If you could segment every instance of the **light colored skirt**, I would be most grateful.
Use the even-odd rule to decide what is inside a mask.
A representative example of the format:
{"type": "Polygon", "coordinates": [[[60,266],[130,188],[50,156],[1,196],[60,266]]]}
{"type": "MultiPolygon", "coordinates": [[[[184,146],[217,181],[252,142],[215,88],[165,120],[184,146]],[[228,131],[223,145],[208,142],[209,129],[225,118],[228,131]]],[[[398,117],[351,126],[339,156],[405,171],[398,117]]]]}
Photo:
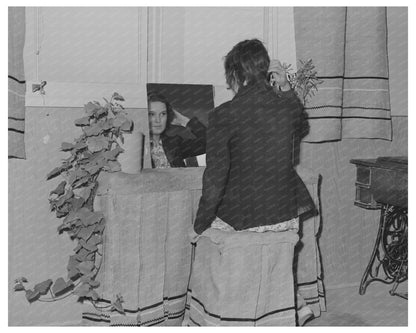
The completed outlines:
{"type": "MultiPolygon", "coordinates": [[[[239,231],[237,232],[265,232],[269,231],[274,232],[279,232],[291,230],[297,232],[299,229],[299,218],[297,217],[290,220],[282,222],[272,225],[260,226],[247,229],[239,231]]],[[[235,229],[231,226],[218,217],[212,222],[211,227],[212,228],[218,229],[226,231],[235,231],[235,229]]]]}

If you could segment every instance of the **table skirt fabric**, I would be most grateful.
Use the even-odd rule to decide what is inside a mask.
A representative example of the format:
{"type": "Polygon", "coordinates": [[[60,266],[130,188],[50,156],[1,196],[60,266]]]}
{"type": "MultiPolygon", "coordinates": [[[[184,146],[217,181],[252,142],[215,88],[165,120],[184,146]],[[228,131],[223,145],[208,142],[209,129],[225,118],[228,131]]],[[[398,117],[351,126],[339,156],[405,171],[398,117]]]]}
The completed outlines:
{"type": "Polygon", "coordinates": [[[123,298],[124,315],[115,311],[100,311],[90,305],[86,309],[83,314],[83,324],[90,325],[129,326],[150,326],[154,325],[181,326],[183,319],[191,265],[191,256],[192,248],[188,234],[189,229],[192,225],[192,196],[188,192],[154,193],[148,193],[137,195],[126,195],[110,192],[97,204],[97,209],[104,211],[107,219],[105,237],[103,263],[97,279],[102,283],[97,291],[102,299],[107,301],[101,306],[108,306],[120,294],[123,298]]]}
{"type": "Polygon", "coordinates": [[[315,317],[319,317],[321,313],[326,311],[326,307],[325,292],[323,280],[323,273],[319,248],[317,240],[319,238],[320,228],[320,216],[316,216],[305,221],[300,221],[300,241],[295,249],[295,274],[297,290],[298,294],[303,298],[304,303],[306,303],[312,311],[315,317]]]}

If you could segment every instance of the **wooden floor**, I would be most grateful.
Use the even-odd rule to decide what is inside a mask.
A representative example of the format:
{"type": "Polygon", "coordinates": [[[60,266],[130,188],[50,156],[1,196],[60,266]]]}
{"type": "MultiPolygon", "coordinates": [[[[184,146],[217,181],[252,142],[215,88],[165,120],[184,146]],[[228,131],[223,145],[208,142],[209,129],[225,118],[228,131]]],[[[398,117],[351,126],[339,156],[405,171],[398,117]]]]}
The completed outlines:
{"type": "MultiPolygon", "coordinates": [[[[324,312],[321,317],[311,320],[304,325],[307,326],[408,326],[408,301],[398,296],[392,296],[388,293],[392,286],[375,282],[369,285],[364,295],[359,295],[358,290],[358,286],[338,289],[326,290],[327,312],[324,312]]],[[[407,282],[398,287],[398,291],[407,291],[407,282]]]]}

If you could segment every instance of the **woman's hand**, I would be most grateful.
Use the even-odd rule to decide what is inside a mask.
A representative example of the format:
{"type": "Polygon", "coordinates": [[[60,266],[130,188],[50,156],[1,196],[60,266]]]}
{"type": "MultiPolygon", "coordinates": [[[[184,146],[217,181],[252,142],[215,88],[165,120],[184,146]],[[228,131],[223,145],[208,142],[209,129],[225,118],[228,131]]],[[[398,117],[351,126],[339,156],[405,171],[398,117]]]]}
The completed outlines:
{"type": "Polygon", "coordinates": [[[287,77],[287,74],[286,70],[281,64],[279,60],[272,60],[270,64],[269,71],[270,73],[271,71],[271,76],[270,83],[273,85],[277,84],[280,88],[280,90],[285,91],[287,91],[291,89],[291,87],[287,77]]]}
{"type": "Polygon", "coordinates": [[[181,126],[186,127],[186,126],[190,119],[187,117],[183,115],[179,112],[177,110],[173,109],[174,115],[174,117],[171,123],[173,125],[177,125],[181,126]]]}

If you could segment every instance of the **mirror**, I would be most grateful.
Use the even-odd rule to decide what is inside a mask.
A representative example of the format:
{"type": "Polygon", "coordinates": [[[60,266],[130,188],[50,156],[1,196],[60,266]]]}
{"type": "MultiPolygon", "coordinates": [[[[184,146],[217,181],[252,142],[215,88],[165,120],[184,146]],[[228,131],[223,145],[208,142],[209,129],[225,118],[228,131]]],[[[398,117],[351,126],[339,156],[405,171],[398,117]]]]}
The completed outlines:
{"type": "Polygon", "coordinates": [[[214,107],[213,85],[186,84],[170,84],[148,83],[147,88],[149,132],[148,148],[151,156],[152,168],[169,168],[205,166],[205,157],[206,131],[208,124],[208,114],[214,107]]]}

